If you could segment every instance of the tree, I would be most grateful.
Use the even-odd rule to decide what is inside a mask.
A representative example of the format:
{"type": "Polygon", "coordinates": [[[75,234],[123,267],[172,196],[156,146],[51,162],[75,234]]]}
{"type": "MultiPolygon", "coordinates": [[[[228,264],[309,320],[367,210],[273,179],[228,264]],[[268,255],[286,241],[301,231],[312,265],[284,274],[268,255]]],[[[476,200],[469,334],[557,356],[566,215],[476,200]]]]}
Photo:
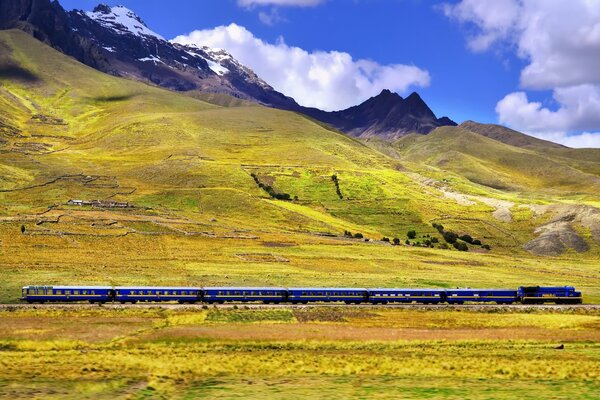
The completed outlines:
{"type": "Polygon", "coordinates": [[[453,245],[455,248],[456,249],[460,251],[468,251],[468,247],[466,243],[456,241],[458,242],[454,242],[453,245]]]}
{"type": "Polygon", "coordinates": [[[491,246],[487,244],[483,244],[485,245],[482,245],[482,249],[483,248],[487,250],[491,250],[491,246]]]}
{"type": "Polygon", "coordinates": [[[408,239],[415,239],[417,235],[416,231],[415,230],[411,230],[407,232],[407,235],[408,239]]]}
{"type": "Polygon", "coordinates": [[[355,233],[354,236],[354,238],[361,239],[364,237],[362,233],[355,233]]]}
{"type": "Polygon", "coordinates": [[[440,233],[443,233],[444,229],[443,225],[435,223],[433,223],[432,226],[434,228],[440,233]]]}
{"type": "Polygon", "coordinates": [[[473,244],[473,239],[470,235],[466,234],[461,236],[460,235],[460,239],[467,243],[473,244]]]}
{"type": "Polygon", "coordinates": [[[432,237],[431,239],[431,243],[438,243],[439,241],[440,240],[436,237],[432,237]]]}
{"type": "Polygon", "coordinates": [[[352,237],[353,235],[350,231],[346,230],[344,232],[344,236],[352,237]]]}
{"type": "Polygon", "coordinates": [[[406,245],[410,245],[411,244],[409,240],[407,239],[405,242],[406,245]]]}
{"type": "Polygon", "coordinates": [[[25,226],[23,225],[21,225],[20,230],[22,234],[24,234],[26,230],[25,226]]]}
{"type": "Polygon", "coordinates": [[[443,233],[444,240],[447,242],[452,244],[455,243],[458,238],[458,236],[456,233],[449,231],[447,231],[443,233]]]}
{"type": "Polygon", "coordinates": [[[399,245],[400,243],[400,239],[398,238],[394,238],[393,240],[393,244],[395,245],[399,245]]]}
{"type": "Polygon", "coordinates": [[[478,246],[482,245],[482,242],[478,239],[474,239],[472,243],[474,245],[480,245],[478,246]]]}
{"type": "Polygon", "coordinates": [[[384,242],[390,242],[390,239],[387,237],[383,237],[382,240],[384,242]]]}

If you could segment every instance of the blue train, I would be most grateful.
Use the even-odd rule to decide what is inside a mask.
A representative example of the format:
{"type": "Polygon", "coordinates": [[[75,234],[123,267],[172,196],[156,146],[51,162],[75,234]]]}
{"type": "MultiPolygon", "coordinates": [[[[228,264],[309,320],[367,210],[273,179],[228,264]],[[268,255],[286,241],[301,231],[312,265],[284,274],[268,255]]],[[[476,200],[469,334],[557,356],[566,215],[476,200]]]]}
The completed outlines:
{"type": "Polygon", "coordinates": [[[529,304],[579,304],[583,302],[582,294],[572,286],[544,287],[538,286],[522,286],[517,289],[427,289],[389,288],[294,288],[272,287],[125,287],[99,286],[24,286],[22,290],[22,300],[31,303],[62,302],[77,302],[86,301],[93,303],[119,302],[124,303],[151,302],[207,303],[248,302],[305,304],[319,302],[342,302],[348,304],[406,304],[410,303],[429,304],[445,304],[483,303],[510,304],[516,303],[529,304]]]}

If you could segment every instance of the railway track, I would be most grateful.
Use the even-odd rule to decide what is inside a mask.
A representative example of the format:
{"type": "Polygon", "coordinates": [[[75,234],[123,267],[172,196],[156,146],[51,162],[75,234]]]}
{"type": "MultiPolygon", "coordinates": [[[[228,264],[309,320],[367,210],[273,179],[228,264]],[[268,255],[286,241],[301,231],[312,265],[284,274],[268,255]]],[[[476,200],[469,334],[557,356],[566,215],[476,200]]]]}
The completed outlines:
{"type": "Polygon", "coordinates": [[[412,304],[394,304],[382,305],[364,304],[348,305],[341,303],[293,304],[270,304],[248,303],[210,304],[146,303],[129,304],[107,303],[102,305],[82,303],[67,303],[33,304],[15,303],[13,304],[0,304],[0,311],[9,311],[21,309],[48,309],[67,310],[90,309],[139,309],[152,308],[180,310],[225,309],[293,309],[326,308],[338,307],[343,308],[381,309],[441,310],[491,311],[515,311],[519,312],[533,310],[560,310],[564,311],[579,310],[600,310],[600,304],[557,305],[553,304],[532,305],[514,304],[509,305],[483,304],[449,305],[450,304],[434,305],[412,304]]]}

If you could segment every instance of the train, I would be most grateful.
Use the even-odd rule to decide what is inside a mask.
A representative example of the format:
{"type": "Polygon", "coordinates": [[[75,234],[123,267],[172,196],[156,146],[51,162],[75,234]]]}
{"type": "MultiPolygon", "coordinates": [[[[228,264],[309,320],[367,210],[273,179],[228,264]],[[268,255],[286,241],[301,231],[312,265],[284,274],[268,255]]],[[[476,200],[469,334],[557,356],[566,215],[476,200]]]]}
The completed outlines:
{"type": "Polygon", "coordinates": [[[427,289],[405,288],[345,288],[323,287],[153,287],[133,286],[129,287],[113,286],[65,286],[35,285],[23,287],[21,300],[30,303],[64,302],[117,303],[164,302],[222,304],[229,302],[241,303],[256,302],[268,304],[300,304],[337,302],[348,304],[451,304],[480,303],[512,304],[516,303],[525,304],[583,304],[582,293],[571,286],[521,286],[516,289],[427,289]]]}

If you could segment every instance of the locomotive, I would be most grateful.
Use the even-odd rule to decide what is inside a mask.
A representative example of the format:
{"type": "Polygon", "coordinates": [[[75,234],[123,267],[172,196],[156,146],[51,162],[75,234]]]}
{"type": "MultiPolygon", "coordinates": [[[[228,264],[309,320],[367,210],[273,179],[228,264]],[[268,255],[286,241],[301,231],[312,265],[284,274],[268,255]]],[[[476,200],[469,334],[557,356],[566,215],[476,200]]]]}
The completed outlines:
{"type": "Polygon", "coordinates": [[[155,302],[165,302],[222,304],[226,302],[247,302],[303,304],[319,302],[340,302],[348,304],[443,304],[485,303],[508,304],[518,303],[525,304],[583,304],[582,293],[571,286],[522,286],[517,289],[427,289],[401,288],[373,288],[297,287],[293,288],[275,287],[150,287],[134,286],[130,287],[98,286],[24,286],[22,290],[22,301],[30,303],[63,302],[84,302],[97,303],[118,302],[122,303],[155,302]]]}

